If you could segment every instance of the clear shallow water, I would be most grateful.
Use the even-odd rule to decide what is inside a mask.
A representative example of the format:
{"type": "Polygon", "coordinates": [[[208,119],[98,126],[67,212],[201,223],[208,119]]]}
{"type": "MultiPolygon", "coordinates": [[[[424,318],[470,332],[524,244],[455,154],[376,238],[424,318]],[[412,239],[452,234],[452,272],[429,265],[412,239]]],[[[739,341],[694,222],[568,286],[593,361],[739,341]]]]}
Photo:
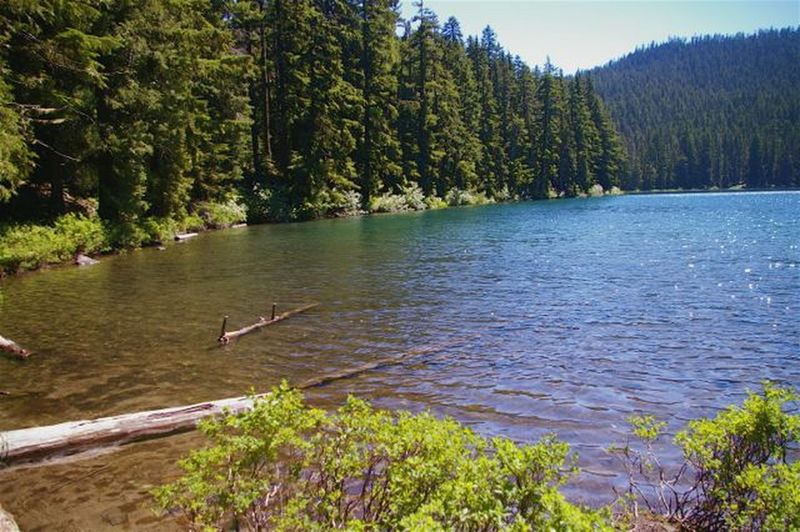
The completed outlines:
{"type": "MultiPolygon", "coordinates": [[[[240,229],[208,234],[161,251],[146,250],[109,258],[90,268],[67,268],[9,279],[0,283],[0,332],[37,352],[24,364],[0,357],[0,389],[12,394],[0,397],[0,430],[221,398],[271,386],[283,378],[295,382],[429,345],[447,345],[443,352],[415,358],[412,363],[378,369],[307,393],[313,403],[332,408],[351,392],[387,408],[425,409],[456,417],[483,432],[529,442],[552,430],[574,446],[588,472],[569,492],[573,497],[597,503],[611,498],[610,484],[619,480],[615,461],[602,449],[624,438],[625,418],[635,412],[650,412],[668,421],[673,432],[693,417],[712,414],[766,379],[800,385],[800,192],[633,196],[528,203],[240,229]],[[222,315],[229,314],[232,329],[268,312],[273,300],[282,310],[314,300],[320,307],[221,349],[214,345],[222,315]]],[[[94,460],[106,465],[103,475],[79,463],[32,471],[0,472],[0,500],[33,528],[56,523],[77,499],[84,496],[82,515],[97,515],[87,526],[105,526],[120,519],[102,519],[122,497],[126,514],[141,510],[142,490],[110,498],[110,479],[124,475],[135,485],[158,481],[165,465],[190,445],[166,444],[163,460],[144,460],[138,445],[94,460]],[[73,479],[85,473],[95,480],[76,492],[73,479]]]]}

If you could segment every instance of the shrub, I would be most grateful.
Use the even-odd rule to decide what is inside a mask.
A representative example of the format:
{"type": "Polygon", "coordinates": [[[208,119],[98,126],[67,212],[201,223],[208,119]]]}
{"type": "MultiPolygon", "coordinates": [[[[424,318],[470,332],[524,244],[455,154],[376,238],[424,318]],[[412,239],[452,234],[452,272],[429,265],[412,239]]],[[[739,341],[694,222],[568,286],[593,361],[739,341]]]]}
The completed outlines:
{"type": "Polygon", "coordinates": [[[417,183],[412,183],[402,188],[399,194],[394,194],[387,192],[379,196],[372,197],[370,201],[369,208],[369,212],[386,213],[393,213],[410,211],[415,210],[425,210],[428,206],[423,192],[417,183]]]}
{"type": "Polygon", "coordinates": [[[788,448],[800,442],[800,416],[788,414],[783,409],[788,402],[797,400],[798,396],[790,390],[777,388],[767,382],[761,394],[749,394],[743,405],[729,407],[714,418],[691,421],[687,429],[676,435],[676,443],[682,448],[685,458],[694,469],[696,490],[703,496],[696,499],[689,521],[695,526],[706,528],[758,528],[768,519],[784,523],[787,528],[800,528],[800,512],[788,513],[790,509],[800,509],[800,471],[796,464],[790,467],[786,466],[788,448]],[[774,504],[785,499],[790,504],[774,504]],[[792,481],[778,483],[779,479],[792,481]]]}
{"type": "Polygon", "coordinates": [[[293,221],[293,214],[290,202],[286,191],[282,189],[271,189],[263,187],[259,185],[254,186],[243,194],[243,198],[247,211],[247,223],[281,222],[293,221]]]}
{"type": "Polygon", "coordinates": [[[488,198],[484,192],[473,192],[456,188],[449,190],[445,196],[445,201],[451,206],[483,205],[493,203],[492,199],[488,198]]]}
{"type": "Polygon", "coordinates": [[[587,190],[587,194],[591,197],[596,197],[601,196],[604,194],[604,190],[602,186],[599,184],[594,184],[587,190]]]}
{"type": "Polygon", "coordinates": [[[799,398],[794,392],[765,383],[761,394],[749,393],[742,406],[731,406],[713,418],[690,421],[686,429],[677,434],[674,442],[681,447],[686,463],[673,475],[666,474],[652,448],[664,425],[650,416],[631,418],[634,434],[644,445],[644,451],[629,444],[613,450],[621,455],[629,473],[629,487],[626,496],[628,511],[636,515],[638,501],[643,501],[651,512],[659,513],[690,529],[781,530],[800,529],[800,464],[787,462],[788,452],[800,442],[800,416],[786,412],[787,404],[799,398]],[[682,478],[687,472],[691,478],[682,478]]]}
{"type": "Polygon", "coordinates": [[[196,213],[206,227],[215,228],[225,228],[245,221],[247,217],[247,208],[235,198],[231,198],[224,202],[213,202],[207,201],[197,203],[194,207],[196,213]]]}
{"type": "Polygon", "coordinates": [[[34,269],[44,265],[62,262],[72,259],[77,253],[93,253],[107,250],[109,245],[103,225],[98,218],[90,218],[74,214],[67,214],[57,219],[53,226],[44,226],[28,225],[10,226],[0,230],[0,272],[13,273],[22,270],[34,269]]]}
{"type": "Polygon", "coordinates": [[[223,528],[232,524],[250,529],[313,530],[344,528],[353,530],[376,529],[439,530],[445,529],[518,530],[549,529],[593,530],[608,528],[608,512],[584,510],[567,502],[557,490],[570,474],[563,469],[569,452],[566,445],[549,436],[536,444],[520,446],[501,438],[486,440],[451,419],[438,419],[429,414],[392,413],[374,409],[366,402],[351,398],[332,415],[304,406],[301,395],[284,384],[256,403],[250,412],[202,422],[201,428],[213,445],[193,452],[180,463],[184,476],[154,492],[162,509],[177,509],[192,530],[223,528]]]}
{"type": "Polygon", "coordinates": [[[432,210],[437,209],[447,208],[449,206],[445,200],[434,195],[430,195],[425,198],[425,203],[427,208],[432,210]]]}
{"type": "Polygon", "coordinates": [[[343,192],[336,190],[330,191],[331,200],[327,210],[327,214],[335,216],[355,216],[363,214],[361,207],[362,200],[362,196],[359,192],[352,190],[348,190],[343,192]]]}
{"type": "Polygon", "coordinates": [[[404,197],[401,195],[396,195],[388,192],[378,196],[374,196],[370,198],[369,207],[369,211],[375,213],[390,213],[403,212],[409,210],[404,197]]]}
{"type": "Polygon", "coordinates": [[[408,185],[402,188],[402,193],[405,203],[409,209],[418,211],[425,210],[427,207],[425,200],[425,196],[422,190],[418,184],[412,182],[408,185]]]}

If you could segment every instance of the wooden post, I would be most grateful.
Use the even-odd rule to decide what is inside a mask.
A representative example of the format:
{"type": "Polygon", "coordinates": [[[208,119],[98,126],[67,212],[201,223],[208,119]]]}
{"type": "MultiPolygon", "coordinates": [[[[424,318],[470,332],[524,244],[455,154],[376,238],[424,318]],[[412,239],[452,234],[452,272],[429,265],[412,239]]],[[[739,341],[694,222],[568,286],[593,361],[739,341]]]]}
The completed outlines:
{"type": "Polygon", "coordinates": [[[226,328],[227,320],[229,316],[225,315],[223,319],[222,325],[221,327],[220,338],[225,336],[226,332],[226,328]]]}
{"type": "Polygon", "coordinates": [[[272,303],[271,321],[274,321],[276,317],[276,310],[277,306],[275,302],[272,303]]]}

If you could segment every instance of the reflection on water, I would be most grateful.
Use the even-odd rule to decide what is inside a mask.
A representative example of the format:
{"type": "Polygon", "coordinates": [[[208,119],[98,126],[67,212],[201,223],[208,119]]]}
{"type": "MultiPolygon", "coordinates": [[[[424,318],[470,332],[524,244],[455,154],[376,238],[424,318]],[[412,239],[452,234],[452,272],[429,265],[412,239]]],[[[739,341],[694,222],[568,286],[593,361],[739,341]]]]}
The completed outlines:
{"type": "MultiPolygon", "coordinates": [[[[167,251],[144,250],[106,259],[90,268],[67,268],[9,279],[0,283],[0,331],[37,353],[24,363],[0,358],[0,401],[0,430],[100,416],[238,395],[252,388],[263,390],[287,377],[291,383],[429,345],[451,342],[446,352],[419,357],[409,364],[381,368],[308,393],[316,405],[332,407],[352,392],[383,407],[425,409],[456,417],[483,432],[529,442],[552,430],[572,445],[589,471],[570,491],[570,496],[594,502],[607,500],[618,470],[603,448],[623,438],[626,416],[639,411],[654,412],[676,430],[687,420],[733,402],[766,377],[784,383],[800,383],[800,326],[796,318],[800,296],[800,193],[639,196],[541,202],[229,230],[168,247],[167,251]],[[221,349],[214,344],[223,314],[233,329],[269,312],[273,300],[284,310],[310,301],[321,306],[221,349]]],[[[63,465],[0,473],[0,499],[29,530],[69,522],[74,528],[145,527],[151,520],[144,485],[158,483],[193,439],[186,436],[130,446],[121,452],[63,465]]]]}

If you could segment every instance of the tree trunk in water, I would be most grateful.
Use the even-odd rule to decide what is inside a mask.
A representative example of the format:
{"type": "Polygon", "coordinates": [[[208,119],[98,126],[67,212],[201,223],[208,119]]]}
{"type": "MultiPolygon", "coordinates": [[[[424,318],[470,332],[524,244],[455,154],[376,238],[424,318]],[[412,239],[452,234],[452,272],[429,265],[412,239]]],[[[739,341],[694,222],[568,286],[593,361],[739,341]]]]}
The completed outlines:
{"type": "Polygon", "coordinates": [[[18,358],[25,359],[30,355],[30,352],[16,344],[16,343],[0,336],[0,351],[6,352],[11,354],[18,358]]]}
{"type": "Polygon", "coordinates": [[[19,532],[20,530],[14,520],[12,515],[6,511],[0,505],[0,532],[19,532]]]}
{"type": "Polygon", "coordinates": [[[274,317],[274,305],[273,308],[273,315],[270,320],[260,316],[259,321],[253,324],[235,331],[225,332],[225,321],[223,324],[223,329],[217,341],[223,344],[227,344],[232,340],[261,328],[284,320],[292,316],[306,311],[317,306],[317,303],[312,303],[298,308],[280,315],[274,317]]]}
{"type": "MultiPolygon", "coordinates": [[[[55,425],[14,430],[0,433],[0,463],[12,464],[39,461],[50,457],[65,456],[97,448],[121,444],[193,430],[201,419],[214,415],[239,413],[251,408],[255,399],[262,397],[267,394],[261,394],[250,397],[237,397],[189,405],[115,416],[97,419],[63,423],[55,425]]],[[[298,390],[324,386],[335,381],[353,377],[377,368],[401,364],[420,356],[436,353],[447,355],[447,349],[467,341],[470,336],[420,347],[398,356],[388,357],[330,374],[312,378],[297,385],[298,390]]]]}

